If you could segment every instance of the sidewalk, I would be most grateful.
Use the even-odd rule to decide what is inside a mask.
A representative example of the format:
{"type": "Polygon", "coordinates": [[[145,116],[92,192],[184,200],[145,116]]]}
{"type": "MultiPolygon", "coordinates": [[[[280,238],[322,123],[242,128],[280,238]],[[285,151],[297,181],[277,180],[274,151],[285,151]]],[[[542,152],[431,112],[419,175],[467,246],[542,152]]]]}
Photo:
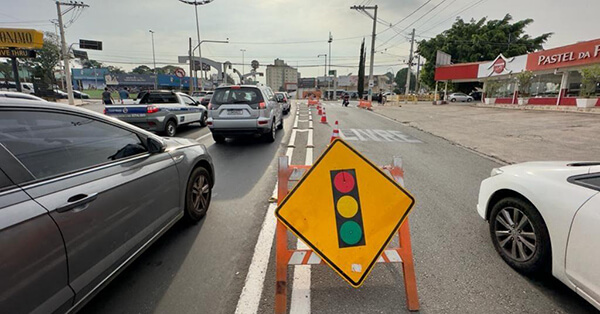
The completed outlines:
{"type": "Polygon", "coordinates": [[[409,104],[399,106],[374,106],[373,111],[405,124],[441,137],[459,145],[496,159],[509,163],[513,163],[538,160],[600,160],[600,115],[585,113],[568,113],[556,111],[530,110],[511,110],[461,104],[441,105],[435,106],[429,103],[409,104]]]}

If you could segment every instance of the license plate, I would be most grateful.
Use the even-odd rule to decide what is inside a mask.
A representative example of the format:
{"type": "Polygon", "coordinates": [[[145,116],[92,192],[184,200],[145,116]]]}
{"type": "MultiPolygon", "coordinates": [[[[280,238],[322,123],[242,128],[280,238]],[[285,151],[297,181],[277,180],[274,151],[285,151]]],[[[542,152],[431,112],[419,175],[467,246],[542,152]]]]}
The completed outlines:
{"type": "Polygon", "coordinates": [[[228,115],[243,115],[243,111],[240,109],[228,109],[228,115]]]}

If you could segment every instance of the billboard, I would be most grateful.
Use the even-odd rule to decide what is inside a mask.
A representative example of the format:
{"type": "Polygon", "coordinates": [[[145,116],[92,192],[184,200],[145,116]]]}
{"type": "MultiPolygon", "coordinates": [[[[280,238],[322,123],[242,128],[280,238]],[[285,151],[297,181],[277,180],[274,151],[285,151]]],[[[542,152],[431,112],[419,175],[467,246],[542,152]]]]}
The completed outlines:
{"type": "Polygon", "coordinates": [[[436,67],[440,66],[449,65],[451,64],[451,55],[439,50],[436,53],[436,67]]]}
{"type": "Polygon", "coordinates": [[[315,79],[316,78],[300,78],[298,82],[299,86],[297,87],[302,88],[314,88],[316,84],[315,79]]]}
{"type": "Polygon", "coordinates": [[[125,85],[146,86],[153,86],[155,81],[155,76],[147,74],[105,74],[106,85],[125,85]]]}
{"type": "Polygon", "coordinates": [[[71,70],[72,74],[72,79],[75,80],[94,80],[98,79],[103,81],[106,74],[107,76],[108,72],[108,69],[104,68],[86,68],[82,69],[73,69],[71,70]]]}

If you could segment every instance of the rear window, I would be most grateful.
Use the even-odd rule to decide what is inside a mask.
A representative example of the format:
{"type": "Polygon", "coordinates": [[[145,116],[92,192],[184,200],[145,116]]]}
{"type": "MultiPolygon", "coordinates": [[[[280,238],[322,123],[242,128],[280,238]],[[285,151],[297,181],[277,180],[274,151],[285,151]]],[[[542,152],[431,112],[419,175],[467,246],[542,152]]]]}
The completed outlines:
{"type": "Polygon", "coordinates": [[[173,103],[177,103],[179,102],[175,94],[171,93],[146,93],[142,98],[140,101],[140,104],[156,104],[173,103]]]}
{"type": "Polygon", "coordinates": [[[214,93],[211,99],[212,108],[217,109],[220,105],[227,104],[245,104],[249,105],[252,109],[257,109],[260,103],[264,101],[262,94],[259,89],[250,87],[242,87],[238,89],[227,88],[217,89],[214,93]]]}

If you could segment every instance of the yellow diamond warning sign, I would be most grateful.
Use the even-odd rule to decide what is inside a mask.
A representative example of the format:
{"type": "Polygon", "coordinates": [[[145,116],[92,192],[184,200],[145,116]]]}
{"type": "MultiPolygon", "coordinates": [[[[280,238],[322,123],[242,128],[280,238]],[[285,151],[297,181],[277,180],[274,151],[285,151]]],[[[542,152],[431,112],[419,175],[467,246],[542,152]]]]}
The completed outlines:
{"type": "Polygon", "coordinates": [[[391,178],[371,162],[341,139],[333,142],[295,187],[280,204],[276,211],[277,218],[312,249],[338,273],[354,287],[359,287],[364,281],[379,257],[414,205],[414,198],[391,178]]]}

